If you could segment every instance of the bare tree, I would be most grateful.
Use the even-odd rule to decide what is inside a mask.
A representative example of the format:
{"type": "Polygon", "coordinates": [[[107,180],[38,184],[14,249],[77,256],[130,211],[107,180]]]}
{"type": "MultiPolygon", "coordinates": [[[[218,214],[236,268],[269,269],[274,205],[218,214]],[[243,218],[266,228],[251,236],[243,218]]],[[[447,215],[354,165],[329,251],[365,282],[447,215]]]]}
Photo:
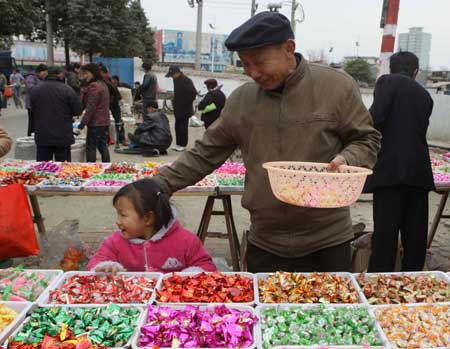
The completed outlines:
{"type": "Polygon", "coordinates": [[[327,52],[326,54],[325,49],[321,48],[322,49],[311,49],[307,51],[307,56],[309,61],[315,63],[328,64],[328,62],[329,58],[327,52]]]}

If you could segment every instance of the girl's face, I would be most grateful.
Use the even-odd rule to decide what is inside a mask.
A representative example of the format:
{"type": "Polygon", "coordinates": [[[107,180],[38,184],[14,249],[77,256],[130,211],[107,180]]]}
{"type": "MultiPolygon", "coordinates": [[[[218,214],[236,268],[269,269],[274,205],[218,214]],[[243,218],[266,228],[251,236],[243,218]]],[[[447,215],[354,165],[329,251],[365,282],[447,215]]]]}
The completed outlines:
{"type": "Polygon", "coordinates": [[[145,217],[140,217],[136,211],[132,202],[128,198],[124,197],[120,197],[117,201],[115,207],[117,212],[117,216],[116,223],[121,231],[123,236],[127,239],[141,238],[148,239],[153,235],[154,219],[154,215],[152,212],[148,213],[145,217]]]}
{"type": "Polygon", "coordinates": [[[82,72],[83,79],[88,82],[92,80],[93,79],[93,75],[90,71],[84,70],[82,72]]]}

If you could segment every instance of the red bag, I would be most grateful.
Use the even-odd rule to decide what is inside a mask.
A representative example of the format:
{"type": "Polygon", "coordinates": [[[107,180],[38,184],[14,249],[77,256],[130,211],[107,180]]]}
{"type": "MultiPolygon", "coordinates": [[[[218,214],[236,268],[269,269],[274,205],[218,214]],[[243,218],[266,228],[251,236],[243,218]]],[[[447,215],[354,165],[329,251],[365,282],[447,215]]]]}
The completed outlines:
{"type": "Polygon", "coordinates": [[[10,98],[8,97],[12,97],[13,93],[12,88],[8,86],[5,89],[3,94],[5,95],[3,96],[10,98]]]}
{"type": "Polygon", "coordinates": [[[21,257],[39,254],[39,248],[27,195],[23,184],[13,184],[4,187],[0,187],[0,260],[12,257],[21,257]]]}

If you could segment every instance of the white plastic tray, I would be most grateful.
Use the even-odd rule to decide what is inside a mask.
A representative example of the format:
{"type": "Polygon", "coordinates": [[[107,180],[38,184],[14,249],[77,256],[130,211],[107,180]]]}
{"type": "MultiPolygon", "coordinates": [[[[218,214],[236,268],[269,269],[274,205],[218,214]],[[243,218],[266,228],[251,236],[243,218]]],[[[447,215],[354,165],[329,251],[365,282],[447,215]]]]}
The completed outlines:
{"type": "Polygon", "coordinates": [[[89,180],[88,182],[83,185],[82,190],[86,191],[97,192],[115,192],[119,191],[122,187],[130,183],[132,182],[123,180],[119,181],[123,183],[124,184],[117,186],[91,186],[91,184],[95,181],[103,181],[101,180],[89,180]]]}
{"type": "MultiPolygon", "coordinates": [[[[138,326],[139,323],[142,323],[144,314],[144,309],[141,307],[133,305],[117,305],[123,308],[137,308],[140,312],[135,324],[133,333],[132,335],[126,344],[122,347],[117,347],[107,348],[110,349],[122,349],[126,347],[130,347],[135,338],[139,333],[138,332],[139,327],[138,326]]],[[[30,319],[30,317],[27,317],[22,323],[20,326],[15,329],[15,331],[8,337],[12,337],[18,334],[23,327],[30,319]]],[[[87,308],[105,308],[109,305],[108,304],[105,304],[101,305],[85,305],[82,307],[87,308]]],[[[6,341],[5,343],[6,347],[8,345],[8,341],[6,341]]],[[[58,305],[54,305],[53,307],[58,307],[58,305]]],[[[72,306],[73,308],[76,306],[72,306]]]]}
{"type": "MultiPolygon", "coordinates": [[[[193,276],[203,273],[201,272],[177,272],[173,273],[169,273],[163,274],[161,280],[158,284],[156,288],[157,290],[161,290],[163,285],[163,280],[170,278],[174,274],[182,276],[193,276]]],[[[169,302],[159,302],[156,296],[155,300],[158,305],[191,305],[222,304],[220,303],[206,303],[190,302],[192,303],[186,302],[175,303],[169,302]]],[[[253,289],[255,286],[255,274],[250,273],[246,272],[219,272],[225,276],[234,275],[239,275],[250,278],[253,282],[253,289]]],[[[255,304],[255,294],[254,292],[253,302],[231,303],[225,303],[223,304],[236,305],[246,305],[251,306],[255,304]]],[[[207,274],[211,274],[214,272],[202,272],[207,274]]]]}
{"type": "MultiPolygon", "coordinates": [[[[350,303],[348,305],[355,304],[368,304],[366,299],[363,294],[355,279],[351,273],[343,272],[333,272],[325,274],[336,275],[346,279],[350,279],[352,285],[359,298],[359,303],[350,303]]],[[[269,275],[275,273],[255,273],[255,296],[256,304],[276,304],[274,303],[265,303],[260,301],[259,292],[259,280],[266,280],[269,275]]],[[[284,304],[288,305],[291,304],[297,305],[304,304],[309,304],[307,303],[279,303],[284,304]]],[[[302,274],[306,276],[314,273],[294,273],[297,274],[302,274]]],[[[332,303],[335,304],[342,304],[340,303],[332,303]]],[[[314,303],[317,304],[323,304],[321,303],[314,303]]],[[[349,303],[341,303],[343,304],[347,304],[349,303]]],[[[318,274],[323,274],[322,272],[318,274]]]]}
{"type": "MultiPolygon", "coordinates": [[[[58,282],[63,273],[63,271],[62,270],[54,269],[24,269],[24,272],[28,272],[32,273],[33,272],[37,272],[41,273],[45,275],[53,275],[53,278],[49,283],[47,287],[41,294],[36,296],[35,300],[30,303],[38,303],[40,299],[46,291],[58,282]]],[[[17,303],[21,303],[23,302],[19,302],[17,303]]],[[[28,302],[24,302],[22,303],[26,303],[28,302]]]]}
{"type": "MultiPolygon", "coordinates": [[[[189,186],[179,191],[180,192],[213,192],[216,190],[217,186],[217,180],[215,175],[214,174],[210,174],[205,177],[209,179],[213,182],[213,185],[209,186],[203,186],[195,185],[189,186]]],[[[200,183],[203,179],[199,181],[200,183]]]]}
{"type": "MultiPolygon", "coordinates": [[[[42,295],[39,299],[39,306],[44,307],[52,307],[56,306],[69,307],[84,307],[87,305],[103,305],[101,304],[64,304],[50,303],[50,291],[57,289],[63,286],[67,279],[73,276],[78,275],[102,275],[106,273],[99,273],[88,271],[71,271],[63,274],[56,282],[46,289],[42,295]]],[[[161,282],[162,273],[152,272],[120,272],[116,275],[124,275],[129,277],[133,276],[137,277],[144,276],[148,278],[156,279],[155,289],[161,282]]],[[[124,305],[145,306],[147,303],[142,303],[122,304],[118,303],[118,305],[124,305]]],[[[153,303],[156,297],[156,292],[154,290],[152,295],[148,303],[153,303]]]]}
{"type": "MultiPolygon", "coordinates": [[[[243,193],[245,185],[239,186],[233,185],[221,185],[219,182],[221,176],[225,174],[216,173],[217,179],[217,185],[219,189],[219,191],[224,192],[237,192],[242,191],[243,193]]],[[[244,177],[244,182],[245,180],[245,175],[234,175],[237,177],[244,177]]],[[[227,175],[230,176],[234,176],[232,175],[227,175]]]]}
{"type": "MultiPolygon", "coordinates": [[[[406,306],[407,308],[420,307],[430,307],[434,305],[440,305],[449,306],[450,308],[450,303],[446,302],[446,303],[423,304],[404,304],[386,305],[382,305],[377,307],[369,306],[369,311],[371,314],[376,320],[377,325],[381,329],[383,337],[386,342],[388,346],[388,348],[398,348],[398,347],[394,345],[389,341],[380,324],[376,315],[377,310],[378,311],[383,311],[383,309],[406,306]]],[[[449,347],[432,347],[432,348],[433,349],[449,349],[449,347]]],[[[427,348],[427,349],[431,349],[431,348],[427,348]]]]}
{"type": "MultiPolygon", "coordinates": [[[[147,321],[147,317],[148,309],[146,309],[140,323],[138,324],[136,333],[138,334],[133,338],[132,347],[135,349],[152,349],[152,347],[140,347],[139,344],[140,333],[141,327],[145,325],[147,321]]],[[[255,313],[254,308],[250,306],[246,305],[230,304],[223,304],[228,308],[242,311],[246,311],[250,312],[254,315],[255,313]]],[[[253,337],[253,344],[246,349],[252,349],[256,348],[257,327],[259,320],[253,327],[252,333],[253,337]]],[[[180,304],[176,305],[170,304],[158,305],[158,306],[171,308],[174,309],[184,309],[188,304],[180,304]]],[[[209,304],[205,305],[200,305],[199,308],[200,310],[211,309],[222,304],[209,304]]],[[[226,349],[224,348],[189,348],[192,349],[226,349]]],[[[167,347],[160,347],[160,349],[172,349],[167,347]]]]}
{"type": "Polygon", "coordinates": [[[385,349],[388,347],[380,346],[330,346],[327,345],[323,346],[276,346],[272,348],[274,349],[385,349]]]}
{"type": "MultiPolygon", "coordinates": [[[[365,279],[366,279],[371,275],[397,276],[414,276],[416,277],[421,275],[430,276],[434,276],[437,280],[441,280],[446,281],[450,288],[450,280],[448,276],[444,272],[438,271],[423,271],[421,272],[403,272],[381,273],[364,273],[365,279]]],[[[369,304],[367,297],[366,298],[363,291],[363,287],[360,287],[361,291],[366,303],[374,307],[378,307],[389,306],[390,304],[369,304]]],[[[356,282],[359,286],[357,279],[359,273],[354,273],[353,275],[356,282]]],[[[424,305],[428,303],[401,303],[404,304],[408,304],[415,305],[413,304],[424,305]]],[[[450,302],[450,299],[447,301],[450,302]]]]}
{"type": "MultiPolygon", "coordinates": [[[[259,320],[256,327],[257,333],[257,346],[259,349],[263,349],[262,333],[261,320],[261,311],[266,309],[275,308],[278,310],[281,309],[295,308],[310,309],[322,307],[324,306],[328,308],[362,308],[366,309],[371,317],[375,320],[377,319],[375,317],[369,306],[364,304],[320,304],[265,304],[263,305],[258,305],[255,310],[255,314],[259,320]]],[[[370,347],[373,348],[391,348],[378,322],[379,321],[374,321],[374,325],[378,333],[378,338],[381,342],[381,346],[370,347]]],[[[339,346],[327,344],[324,346],[330,346],[333,348],[337,348],[341,349],[348,348],[353,348],[353,346],[339,346]]],[[[321,345],[314,345],[312,346],[305,346],[305,348],[317,348],[321,345]]],[[[282,347],[291,348],[290,346],[280,346],[282,347]]],[[[292,348],[300,348],[297,346],[292,346],[292,348]]]]}
{"type": "Polygon", "coordinates": [[[85,182],[86,181],[82,181],[82,185],[78,186],[66,185],[45,185],[45,180],[39,185],[39,189],[45,191],[57,191],[72,192],[76,192],[81,191],[82,188],[85,182]]]}
{"type": "Polygon", "coordinates": [[[18,302],[0,301],[0,304],[2,304],[9,308],[13,309],[18,313],[16,317],[4,330],[0,332],[0,346],[5,341],[6,341],[9,335],[22,323],[25,318],[27,313],[31,308],[33,304],[29,302],[18,302]]]}

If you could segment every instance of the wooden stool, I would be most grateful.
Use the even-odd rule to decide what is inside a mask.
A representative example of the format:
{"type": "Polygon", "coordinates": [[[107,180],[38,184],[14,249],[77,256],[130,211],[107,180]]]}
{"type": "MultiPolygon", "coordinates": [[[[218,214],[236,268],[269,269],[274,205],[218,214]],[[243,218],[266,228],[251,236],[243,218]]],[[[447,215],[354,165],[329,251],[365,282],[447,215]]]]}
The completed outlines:
{"type": "Polygon", "coordinates": [[[232,209],[231,196],[229,195],[219,195],[217,196],[208,196],[208,197],[202,216],[197,234],[201,241],[204,243],[206,237],[223,238],[228,238],[230,250],[231,255],[233,270],[238,272],[240,269],[240,244],[235,225],[232,209]],[[216,215],[224,216],[227,230],[226,234],[219,232],[208,232],[210,220],[213,215],[218,216],[216,215]],[[222,200],[223,207],[223,211],[213,211],[215,200],[222,200]]]}

